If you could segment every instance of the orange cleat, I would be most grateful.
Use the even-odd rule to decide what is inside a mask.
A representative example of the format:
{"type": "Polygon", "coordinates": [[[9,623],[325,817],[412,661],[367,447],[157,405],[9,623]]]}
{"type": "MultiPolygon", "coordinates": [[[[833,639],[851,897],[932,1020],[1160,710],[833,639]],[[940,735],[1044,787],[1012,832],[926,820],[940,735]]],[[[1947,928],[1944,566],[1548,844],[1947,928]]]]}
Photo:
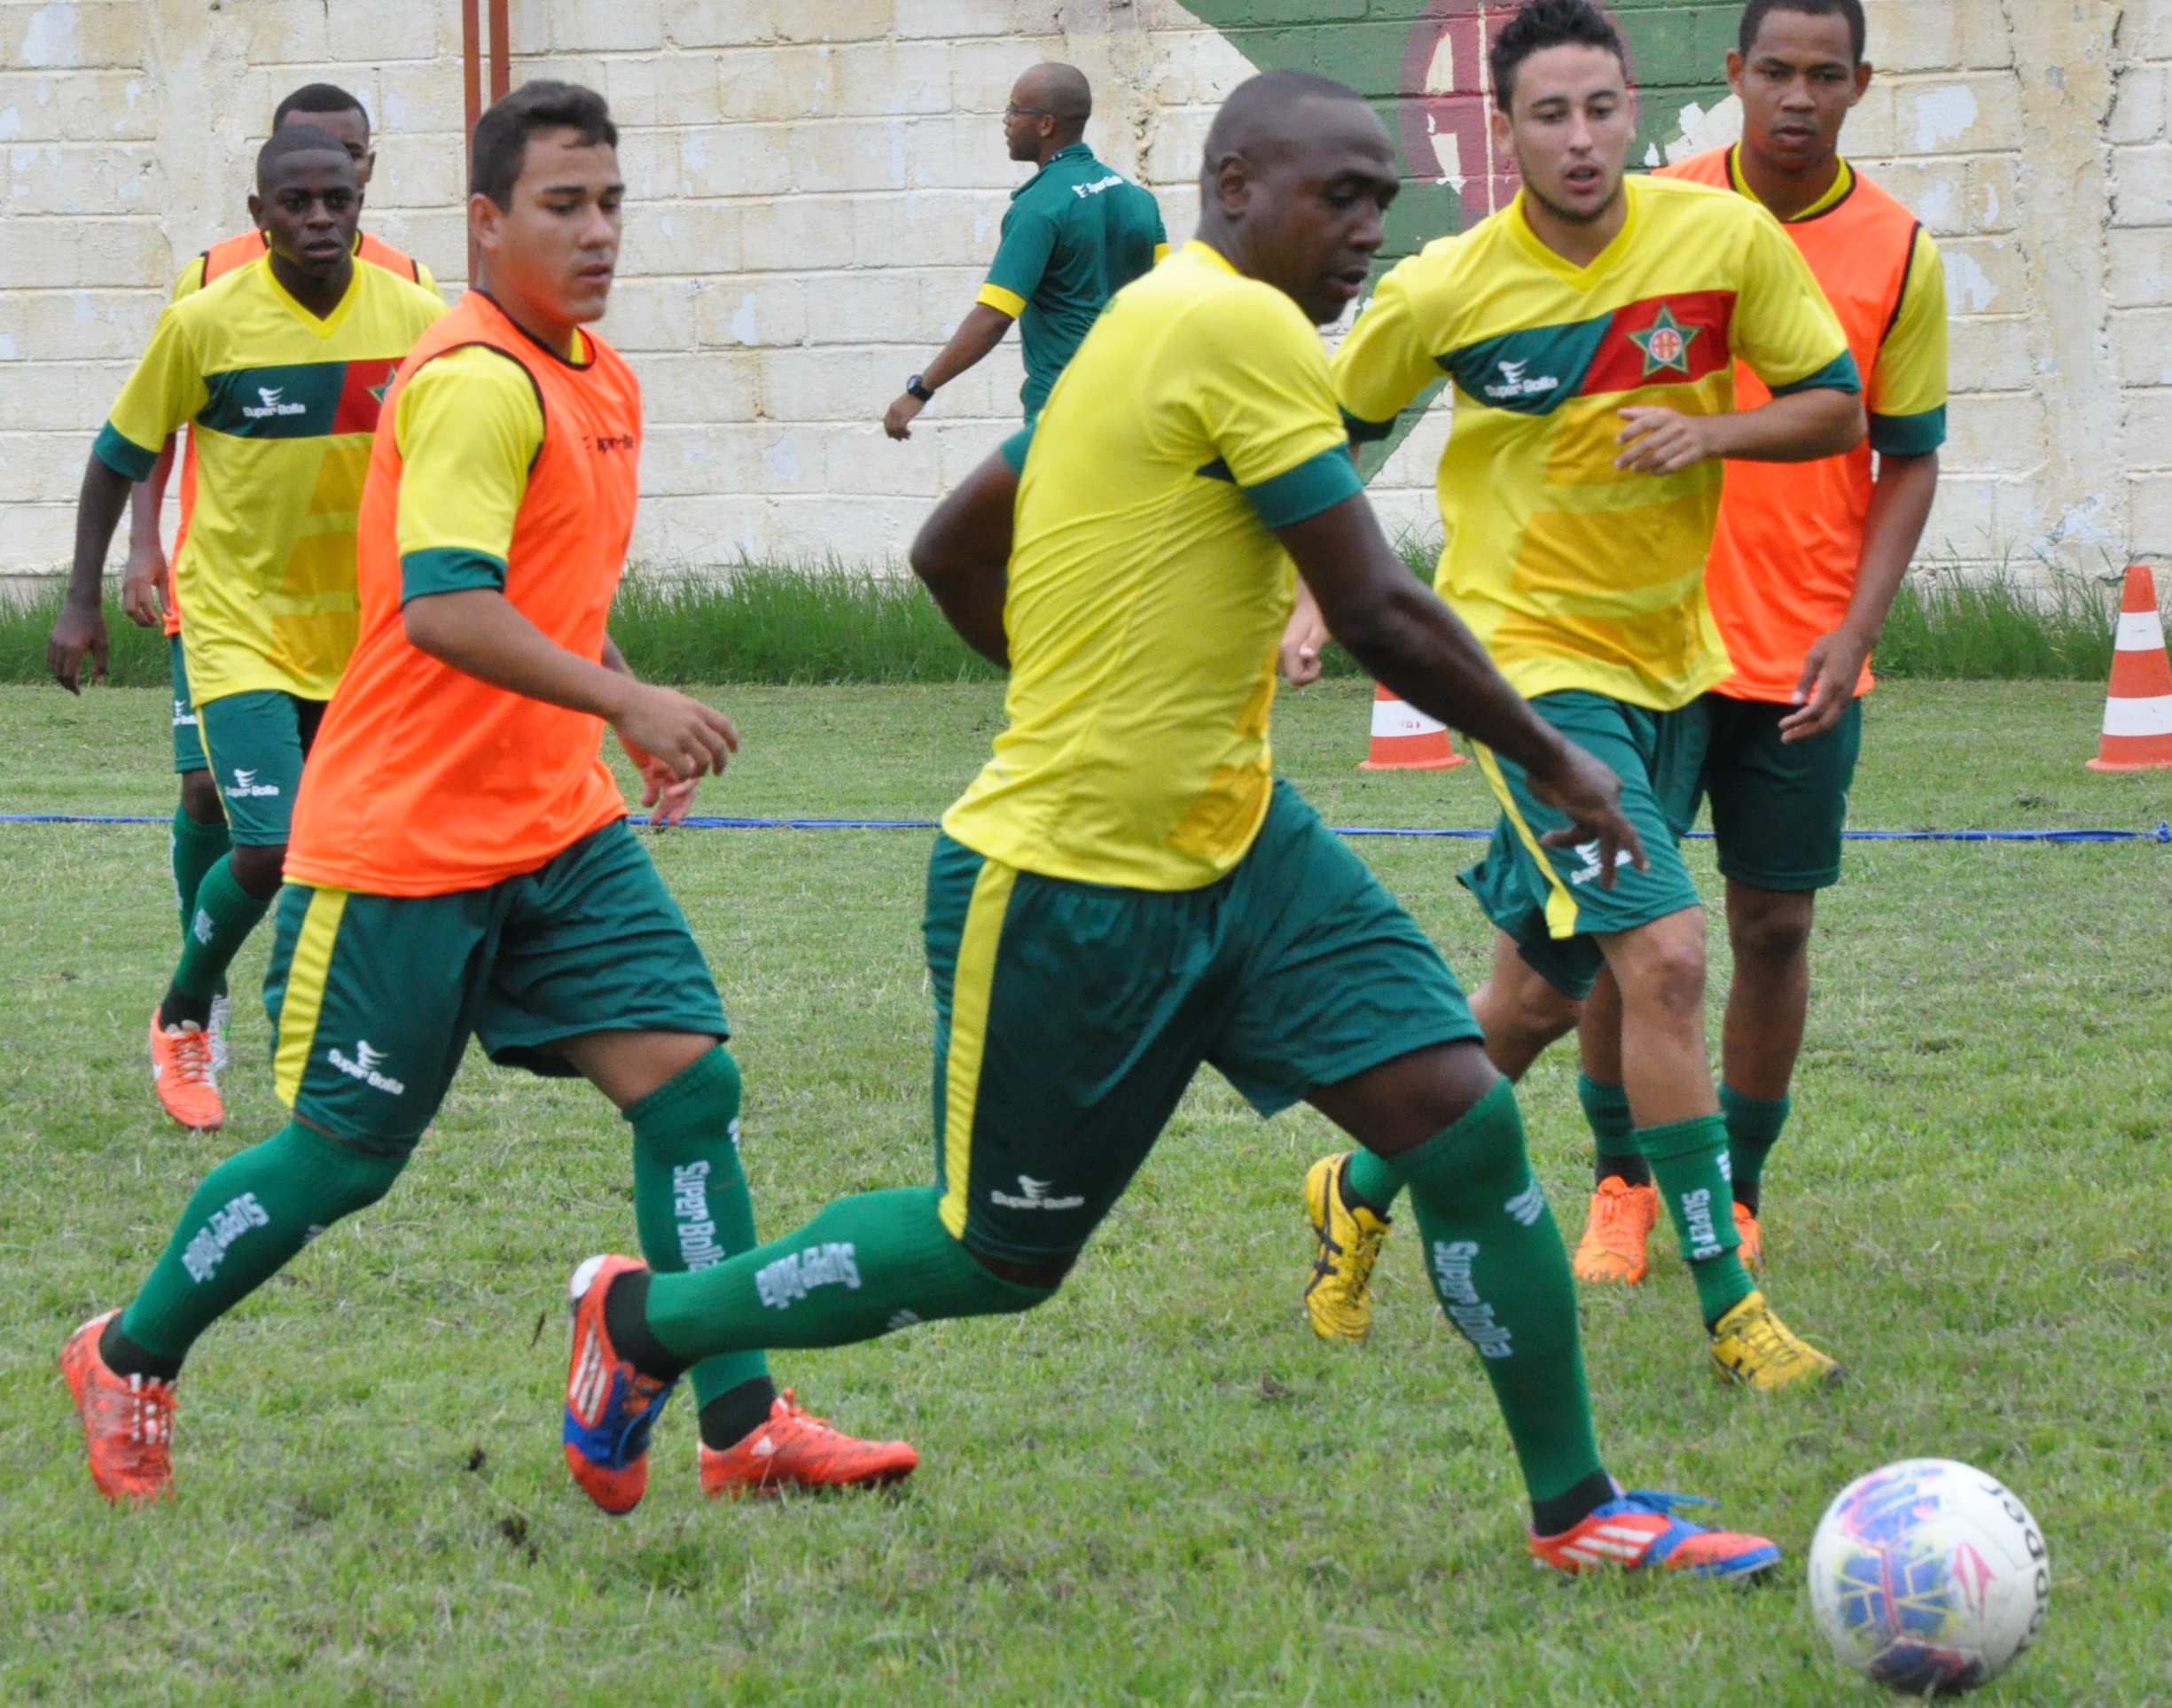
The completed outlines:
{"type": "Polygon", "coordinates": [[[630,1513],[645,1496],[647,1477],[646,1455],[652,1432],[676,1384],[642,1375],[630,1361],[621,1358],[610,1339],[603,1305],[613,1279],[644,1267],[630,1258],[597,1255],[582,1262],[569,1284],[569,1306],[573,1314],[572,1350],[563,1419],[565,1459],[577,1485],[606,1512],[617,1517],[630,1513]]]}
{"type": "Polygon", "coordinates": [[[223,1125],[223,1110],[213,1061],[214,1036],[191,1021],[171,1028],[162,1027],[155,1007],[148,1027],[154,1088],[165,1111],[182,1126],[199,1130],[215,1130],[223,1125]]]}
{"type": "Polygon", "coordinates": [[[1738,1255],[1744,1265],[1753,1271],[1763,1271],[1765,1264],[1761,1226],[1757,1215],[1738,1200],[1733,1205],[1733,1217],[1739,1241],[1738,1255]]]}
{"type": "Polygon", "coordinates": [[[718,1451],[702,1444],[699,1455],[700,1487],[708,1497],[778,1494],[785,1490],[879,1486],[900,1481],[918,1468],[917,1451],[902,1441],[866,1441],[847,1435],[801,1408],[789,1388],[773,1404],[770,1420],[728,1449],[718,1451]]]}
{"type": "Polygon", "coordinates": [[[1616,1176],[1603,1179],[1591,1197],[1586,1229],[1573,1257],[1573,1272],[1579,1282],[1637,1285],[1647,1273],[1646,1246],[1658,1220],[1659,1202],[1655,1186],[1633,1186],[1616,1176]]]}
{"type": "Polygon", "coordinates": [[[1695,1576],[1740,1581],[1761,1578],[1779,1565],[1782,1553],[1770,1540],[1754,1535],[1707,1529],[1675,1516],[1682,1508],[1711,1504],[1698,1497],[1647,1490],[1629,1490],[1597,1509],[1574,1527],[1554,1537],[1531,1537],[1530,1553],[1543,1565],[1572,1575],[1597,1567],[1684,1572],[1695,1576]]]}
{"type": "Polygon", "coordinates": [[[174,1383],[136,1376],[122,1377],[104,1362],[98,1345],[106,1325],[121,1314],[115,1309],[91,1319],[71,1335],[61,1353],[61,1368],[83,1428],[90,1471],[99,1492],[111,1502],[144,1503],[173,1495],[170,1446],[176,1399],[174,1383]]]}

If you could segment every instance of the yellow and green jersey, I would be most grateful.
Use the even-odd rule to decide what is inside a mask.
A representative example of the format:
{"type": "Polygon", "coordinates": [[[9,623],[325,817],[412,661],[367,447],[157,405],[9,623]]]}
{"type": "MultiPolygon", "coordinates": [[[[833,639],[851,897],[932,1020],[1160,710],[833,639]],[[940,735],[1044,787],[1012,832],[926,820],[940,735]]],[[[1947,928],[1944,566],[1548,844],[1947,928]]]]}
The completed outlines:
{"type": "Polygon", "coordinates": [[[1318,513],[1359,492],[1318,333],[1287,295],[1237,273],[1214,248],[1195,241],[1114,296],[1059,380],[1036,429],[1015,438],[1006,454],[1023,456],[1005,618],[1012,664],[1004,729],[988,763],[942,821],[951,838],[992,860],[1046,877],[1169,893],[1217,881],[1245,856],[1267,812],[1272,787],[1269,733],[1277,644],[1294,600],[1294,566],[1271,530],[1318,513]]]}
{"type": "Polygon", "coordinates": [[[1844,333],[1801,254],[1769,212],[1740,197],[1699,185],[1629,177],[1625,226],[1590,267],[1579,268],[1543,246],[1525,219],[1522,199],[1463,235],[1436,241],[1389,272],[1333,359],[1333,380],[1356,438],[1386,436],[1398,412],[1444,373],[1453,381],[1456,417],[1437,478],[1445,537],[1436,585],[1525,696],[1582,688],[1662,712],[1685,704],[1730,675],[1728,657],[1707,603],[1703,581],[1721,496],[1723,464],[1715,460],[1664,478],[1616,469],[1624,408],[1657,405],[1699,416],[1732,410],[1738,357],[1777,394],[1819,387],[1861,390],[1844,333]]]}
{"type": "Polygon", "coordinates": [[[190,422],[198,467],[191,522],[174,569],[178,604],[189,613],[184,640],[191,686],[199,705],[234,693],[270,689],[328,700],[354,646],[357,622],[355,527],[379,402],[401,359],[446,307],[438,295],[375,266],[357,265],[342,301],[321,321],[277,284],[267,257],[169,305],[93,447],[101,462],[133,481],[145,479],[170,433],[190,422]]]}

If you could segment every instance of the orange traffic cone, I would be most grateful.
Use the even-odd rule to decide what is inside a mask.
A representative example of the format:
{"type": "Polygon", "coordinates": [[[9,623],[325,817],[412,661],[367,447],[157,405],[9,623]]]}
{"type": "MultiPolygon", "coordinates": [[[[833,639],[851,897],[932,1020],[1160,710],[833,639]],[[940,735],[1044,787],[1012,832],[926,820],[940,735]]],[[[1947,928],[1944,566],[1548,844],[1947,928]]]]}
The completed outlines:
{"type": "Polygon", "coordinates": [[[1371,721],[1370,758],[1357,768],[1365,771],[1403,769],[1443,770],[1468,762],[1454,750],[1446,727],[1399,699],[1387,687],[1377,685],[1371,721]]]}
{"type": "Polygon", "coordinates": [[[2088,762],[2090,769],[2114,772],[2172,768],[2172,658],[2168,658],[2151,569],[2137,564],[2128,567],[2099,756],[2088,762]]]}

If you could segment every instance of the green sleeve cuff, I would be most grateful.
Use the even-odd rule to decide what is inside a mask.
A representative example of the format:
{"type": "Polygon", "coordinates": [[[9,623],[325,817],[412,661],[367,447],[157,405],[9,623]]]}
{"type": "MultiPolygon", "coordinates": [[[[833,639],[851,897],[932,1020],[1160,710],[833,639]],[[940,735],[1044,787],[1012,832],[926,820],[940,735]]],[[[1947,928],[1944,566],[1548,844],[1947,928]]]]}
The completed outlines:
{"type": "Polygon", "coordinates": [[[102,426],[94,442],[93,455],[107,467],[133,483],[142,482],[148,479],[158,459],[159,450],[144,448],[121,434],[109,422],[102,426]]]}
{"type": "Polygon", "coordinates": [[[1318,514],[1363,492],[1362,483],[1345,445],[1323,451],[1286,472],[1258,485],[1244,487],[1245,495],[1262,521],[1271,529],[1290,526],[1318,514]]]}
{"type": "Polygon", "coordinates": [[[1035,429],[1031,424],[1005,439],[999,448],[1001,455],[1014,474],[1022,475],[1035,429]]]}
{"type": "Polygon", "coordinates": [[[416,598],[463,590],[484,589],[503,592],[507,570],[504,559],[473,548],[434,548],[402,555],[402,605],[416,598]]]}
{"type": "Polygon", "coordinates": [[[1858,395],[1862,390],[1860,374],[1851,353],[1844,351],[1840,356],[1815,373],[1797,381],[1770,388],[1775,397],[1787,396],[1815,389],[1832,389],[1858,395]]]}
{"type": "Polygon", "coordinates": [[[1392,435],[1397,424],[1397,417],[1392,417],[1385,422],[1371,422],[1353,415],[1345,409],[1341,411],[1343,423],[1353,442],[1363,444],[1382,441],[1392,435]]]}
{"type": "Polygon", "coordinates": [[[1907,416],[1887,416],[1872,413],[1869,418],[1869,440],[1871,449],[1883,456],[1923,456],[1937,451],[1947,440],[1947,407],[1941,406],[1934,409],[1907,416]]]}

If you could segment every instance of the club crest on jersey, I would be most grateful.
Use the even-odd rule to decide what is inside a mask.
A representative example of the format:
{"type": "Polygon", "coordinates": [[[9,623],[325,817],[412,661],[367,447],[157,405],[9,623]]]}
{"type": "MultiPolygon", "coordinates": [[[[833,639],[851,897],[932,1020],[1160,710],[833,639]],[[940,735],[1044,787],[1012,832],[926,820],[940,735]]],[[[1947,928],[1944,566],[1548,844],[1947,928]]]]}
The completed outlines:
{"type": "Polygon", "coordinates": [[[1686,375],[1691,374],[1690,347],[1704,329],[1694,325],[1686,327],[1675,318],[1669,306],[1663,305],[1654,324],[1644,331],[1626,334],[1644,355],[1644,378],[1648,379],[1658,373],[1672,370],[1686,375]]]}

